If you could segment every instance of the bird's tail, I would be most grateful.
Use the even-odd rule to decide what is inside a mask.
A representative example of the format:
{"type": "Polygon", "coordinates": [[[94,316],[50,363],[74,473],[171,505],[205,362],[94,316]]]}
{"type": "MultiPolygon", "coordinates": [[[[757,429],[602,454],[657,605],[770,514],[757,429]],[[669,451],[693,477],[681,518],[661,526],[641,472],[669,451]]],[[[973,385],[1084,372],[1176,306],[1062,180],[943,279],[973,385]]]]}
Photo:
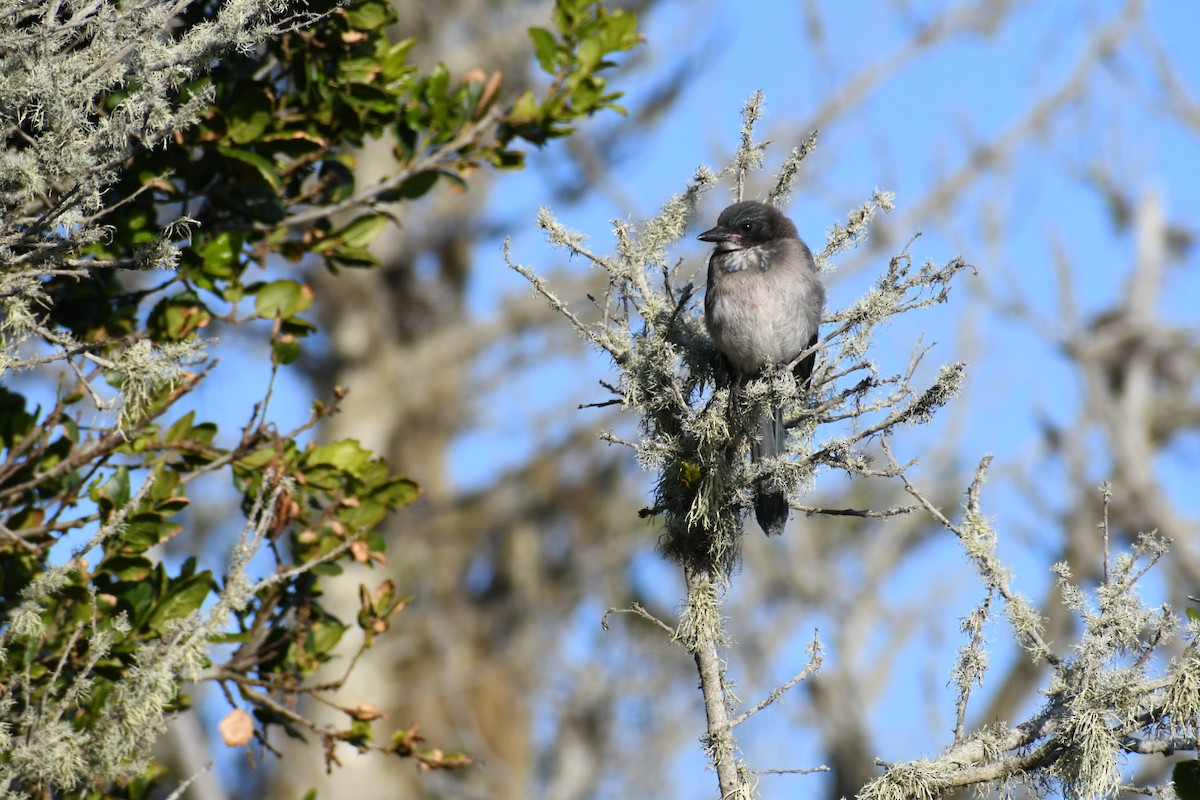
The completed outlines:
{"type": "MultiPolygon", "coordinates": [[[[755,514],[759,525],[768,536],[781,534],[789,517],[789,506],[785,491],[773,477],[762,477],[755,482],[755,514]]],[[[765,418],[762,424],[760,440],[751,446],[751,462],[756,462],[765,457],[776,456],[784,453],[784,443],[785,431],[782,408],[776,408],[774,413],[765,418]]]]}

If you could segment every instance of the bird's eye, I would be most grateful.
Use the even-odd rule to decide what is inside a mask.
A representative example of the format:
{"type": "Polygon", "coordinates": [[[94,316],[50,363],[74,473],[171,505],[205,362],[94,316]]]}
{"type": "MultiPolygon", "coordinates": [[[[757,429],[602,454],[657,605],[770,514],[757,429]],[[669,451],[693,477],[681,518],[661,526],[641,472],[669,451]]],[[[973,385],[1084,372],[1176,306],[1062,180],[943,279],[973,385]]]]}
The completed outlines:
{"type": "Polygon", "coordinates": [[[741,227],[743,231],[748,232],[753,231],[753,224],[749,222],[744,222],[741,227]]]}

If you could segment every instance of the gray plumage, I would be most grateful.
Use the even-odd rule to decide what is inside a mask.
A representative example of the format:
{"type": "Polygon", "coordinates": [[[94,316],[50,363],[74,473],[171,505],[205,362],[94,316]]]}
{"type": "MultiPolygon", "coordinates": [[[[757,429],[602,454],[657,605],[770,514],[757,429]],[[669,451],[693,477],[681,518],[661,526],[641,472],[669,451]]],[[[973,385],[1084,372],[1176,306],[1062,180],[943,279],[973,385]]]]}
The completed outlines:
{"type": "MultiPolygon", "coordinates": [[[[719,216],[717,226],[699,235],[698,239],[716,244],[709,261],[705,305],[705,320],[715,345],[742,379],[760,374],[768,368],[790,363],[816,343],[825,297],[810,250],[801,239],[793,223],[776,208],[753,200],[729,205],[719,216]]],[[[767,535],[782,533],[790,510],[785,492],[774,479],[762,478],[756,484],[755,516],[767,535]]],[[[760,440],[751,447],[751,461],[784,453],[783,408],[777,408],[763,422],[760,440]]],[[[809,383],[815,360],[814,352],[795,365],[795,373],[800,383],[809,383]]]]}

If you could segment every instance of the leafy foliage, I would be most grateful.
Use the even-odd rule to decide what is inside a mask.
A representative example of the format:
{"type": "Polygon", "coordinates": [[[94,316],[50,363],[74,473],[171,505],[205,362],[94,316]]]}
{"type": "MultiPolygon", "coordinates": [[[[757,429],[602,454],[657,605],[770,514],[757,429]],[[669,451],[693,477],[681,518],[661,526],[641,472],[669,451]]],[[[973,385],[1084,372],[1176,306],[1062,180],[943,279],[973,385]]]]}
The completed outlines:
{"type": "MultiPolygon", "coordinates": [[[[143,797],[166,773],[149,755],[165,714],[188,706],[183,679],[216,680],[235,705],[252,709],[258,744],[270,750],[270,730],[321,737],[329,760],[335,740],[415,759],[427,768],[464,767],[470,758],[425,747],[415,727],[376,744],[371,725],[383,716],[366,706],[345,710],[345,727],[318,727],[295,710],[298,697],[329,688],[306,684],[351,628],[323,607],[320,578],[340,574],[342,562],[383,563],[387,544],[374,530],[387,514],[416,500],[420,488],[355,441],[300,445],[296,438],[337,409],[340,393],[291,432],[270,422],[268,392],[238,435],[178,405],[217,367],[203,351],[203,334],[215,324],[260,333],[270,341],[272,375],[293,363],[316,328],[306,315],[319,298],[300,279],[276,276],[290,264],[317,262],[332,270],[375,266],[368,244],[394,219],[382,204],[418,200],[443,181],[463,190],[473,169],[522,167],[521,141],[538,145],[570,132],[571,122],[616,105],[600,74],[613,65],[607,58],[638,43],[634,17],[587,0],[561,0],[549,28],[531,30],[532,52],[550,76],[546,92],[505,103],[500,74],[452,77],[442,65],[423,73],[405,60],[414,40],[389,37],[396,14],[384,0],[308,3],[306,17],[280,17],[276,7],[246,0],[137,7],[99,2],[74,16],[57,4],[35,4],[0,23],[0,57],[6,76],[33,62],[27,81],[0,90],[0,180],[7,194],[0,206],[1,373],[27,370],[29,381],[0,391],[0,703],[6,725],[0,737],[0,796],[39,790],[63,797],[143,797]],[[199,569],[195,558],[169,564],[159,546],[188,532],[192,481],[208,473],[225,473],[241,498],[247,526],[223,575],[199,569]],[[353,148],[383,136],[392,142],[396,168],[373,186],[355,181],[353,148]],[[250,557],[265,545],[275,558],[274,573],[255,582],[246,571],[250,557]],[[171,30],[162,52],[143,47],[141,30],[171,30]],[[57,68],[73,90],[59,93],[46,76],[57,68]],[[73,147],[86,166],[72,171],[60,151],[73,147]],[[217,642],[230,646],[220,664],[209,653],[217,642]],[[44,98],[60,98],[61,115],[44,98]]],[[[360,654],[388,629],[408,600],[388,581],[361,589],[360,654]]]]}

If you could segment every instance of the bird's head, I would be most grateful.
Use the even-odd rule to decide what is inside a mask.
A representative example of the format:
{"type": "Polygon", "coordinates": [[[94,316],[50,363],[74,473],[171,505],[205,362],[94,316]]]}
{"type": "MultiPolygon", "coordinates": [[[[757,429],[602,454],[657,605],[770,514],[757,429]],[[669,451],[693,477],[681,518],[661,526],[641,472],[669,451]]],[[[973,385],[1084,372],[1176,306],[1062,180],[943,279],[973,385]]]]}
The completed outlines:
{"type": "Polygon", "coordinates": [[[739,250],[770,242],[778,239],[799,238],[794,224],[775,207],[757,201],[743,201],[729,206],[720,213],[716,227],[704,232],[698,236],[699,240],[716,244],[717,249],[723,251],[739,250]]]}

